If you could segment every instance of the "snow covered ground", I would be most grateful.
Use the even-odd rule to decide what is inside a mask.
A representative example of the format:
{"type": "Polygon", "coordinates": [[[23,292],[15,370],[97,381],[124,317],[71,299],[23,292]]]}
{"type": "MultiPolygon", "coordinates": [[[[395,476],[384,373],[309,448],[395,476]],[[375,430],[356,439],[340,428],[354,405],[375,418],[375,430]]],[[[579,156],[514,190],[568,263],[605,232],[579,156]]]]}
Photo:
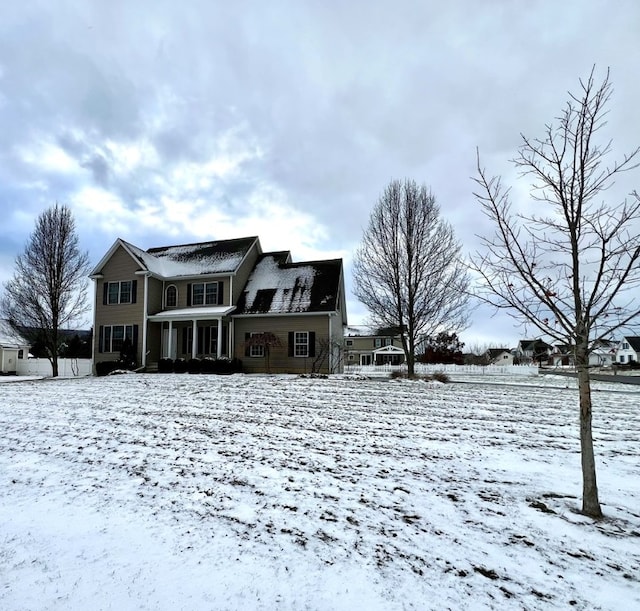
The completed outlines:
{"type": "Polygon", "coordinates": [[[600,494],[606,519],[595,523],[577,513],[581,488],[576,396],[571,379],[547,377],[504,380],[492,385],[486,378],[447,385],[366,379],[132,374],[102,378],[27,381],[0,385],[0,609],[12,610],[113,609],[265,610],[524,609],[639,609],[640,601],[640,388],[604,383],[594,384],[594,423],[600,494]]]}

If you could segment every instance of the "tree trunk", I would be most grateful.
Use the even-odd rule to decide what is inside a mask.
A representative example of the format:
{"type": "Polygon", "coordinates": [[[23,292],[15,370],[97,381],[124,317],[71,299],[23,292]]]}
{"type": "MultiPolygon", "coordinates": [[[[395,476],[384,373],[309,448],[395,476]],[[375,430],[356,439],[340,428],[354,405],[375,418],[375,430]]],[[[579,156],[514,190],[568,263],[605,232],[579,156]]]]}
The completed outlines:
{"type": "Polygon", "coordinates": [[[588,354],[585,346],[577,346],[576,353],[576,363],[578,375],[578,381],[580,412],[580,430],[581,456],[583,483],[582,506],[582,512],[590,517],[601,518],[602,513],[598,497],[597,483],[592,434],[592,404],[591,399],[590,376],[588,366],[588,354]]]}

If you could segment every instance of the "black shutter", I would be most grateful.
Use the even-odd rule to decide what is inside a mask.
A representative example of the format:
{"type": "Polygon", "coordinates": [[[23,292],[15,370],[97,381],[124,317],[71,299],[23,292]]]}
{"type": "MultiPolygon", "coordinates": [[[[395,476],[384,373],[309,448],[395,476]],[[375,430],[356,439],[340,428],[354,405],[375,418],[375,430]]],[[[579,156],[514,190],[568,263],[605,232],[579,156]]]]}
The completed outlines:
{"type": "Polygon", "coordinates": [[[183,328],[182,341],[182,354],[186,354],[187,352],[188,331],[188,328],[184,327],[186,328],[183,328]]]}
{"type": "Polygon", "coordinates": [[[192,304],[192,300],[191,289],[192,285],[193,284],[189,283],[187,285],[187,306],[191,306],[192,304]]]}
{"type": "Polygon", "coordinates": [[[137,300],[137,280],[133,280],[132,283],[131,303],[135,304],[137,300]]]}
{"type": "Polygon", "coordinates": [[[224,283],[221,281],[218,282],[217,305],[223,305],[224,301],[223,296],[223,289],[224,283]]]}
{"type": "Polygon", "coordinates": [[[103,305],[105,305],[107,304],[108,296],[108,282],[104,282],[103,285],[103,305]]]}
{"type": "Polygon", "coordinates": [[[294,356],[294,332],[289,332],[288,335],[288,356],[290,357],[294,356]]]}
{"type": "MultiPolygon", "coordinates": [[[[229,354],[228,353],[228,328],[227,326],[223,326],[222,331],[222,343],[221,354],[226,354],[229,356],[233,356],[229,354]]],[[[219,337],[217,341],[220,341],[219,337]]]]}
{"type": "Polygon", "coordinates": [[[250,333],[245,333],[245,351],[244,353],[246,357],[250,357],[250,346],[248,342],[251,336],[250,333]]]}
{"type": "Polygon", "coordinates": [[[104,330],[104,326],[99,326],[98,348],[98,352],[101,353],[103,352],[103,344],[104,330]]]}
{"type": "Polygon", "coordinates": [[[314,332],[309,332],[308,337],[309,340],[308,353],[310,357],[315,357],[315,343],[316,343],[315,339],[316,333],[314,332]]]}

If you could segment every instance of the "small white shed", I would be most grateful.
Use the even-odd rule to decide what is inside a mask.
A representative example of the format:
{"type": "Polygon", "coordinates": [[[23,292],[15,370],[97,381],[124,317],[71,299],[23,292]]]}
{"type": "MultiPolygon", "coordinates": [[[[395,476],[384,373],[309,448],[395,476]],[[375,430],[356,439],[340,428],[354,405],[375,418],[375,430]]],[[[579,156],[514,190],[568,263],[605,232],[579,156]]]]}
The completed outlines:
{"type": "Polygon", "coordinates": [[[27,359],[29,354],[30,344],[16,331],[11,326],[7,320],[0,319],[0,374],[15,374],[18,369],[18,362],[22,359],[27,359]]]}

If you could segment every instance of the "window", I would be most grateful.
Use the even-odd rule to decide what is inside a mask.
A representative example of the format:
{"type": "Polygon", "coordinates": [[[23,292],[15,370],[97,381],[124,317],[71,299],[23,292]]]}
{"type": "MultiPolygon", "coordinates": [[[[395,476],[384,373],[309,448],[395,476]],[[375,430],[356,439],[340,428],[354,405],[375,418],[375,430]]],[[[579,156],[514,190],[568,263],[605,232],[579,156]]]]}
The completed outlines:
{"type": "Polygon", "coordinates": [[[346,345],[349,346],[353,346],[353,340],[346,340],[346,345]]]}
{"type": "Polygon", "coordinates": [[[137,281],[130,281],[110,282],[106,282],[104,285],[104,298],[103,303],[111,305],[118,304],[123,304],[136,303],[136,297],[135,293],[137,286],[137,281]]]}
{"type": "Polygon", "coordinates": [[[627,342],[623,342],[622,345],[622,349],[627,350],[629,349],[629,344],[627,342]]]}
{"type": "Polygon", "coordinates": [[[134,325],[114,325],[110,326],[104,326],[102,333],[102,352],[121,352],[125,339],[129,339],[133,344],[134,336],[134,325]]]}
{"type": "Polygon", "coordinates": [[[305,357],[309,356],[309,333],[305,331],[306,332],[295,332],[294,339],[294,357],[305,357]]]}
{"type": "Polygon", "coordinates": [[[177,289],[173,284],[167,287],[166,291],[165,306],[168,307],[176,307],[177,303],[177,289]]]}
{"type": "Polygon", "coordinates": [[[620,355],[620,361],[618,362],[622,363],[625,363],[625,357],[624,355],[620,355]]]}
{"type": "Polygon", "coordinates": [[[392,339],[390,338],[384,338],[384,346],[390,346],[392,343],[392,339]]]}
{"type": "MultiPolygon", "coordinates": [[[[257,358],[264,357],[265,355],[265,346],[261,344],[251,344],[249,348],[249,356],[257,358]]],[[[250,333],[250,337],[258,336],[262,336],[262,333],[250,333]]]]}
{"type": "Polygon", "coordinates": [[[191,305],[215,305],[219,303],[218,296],[218,282],[213,282],[209,283],[194,283],[192,286],[192,294],[191,305]]]}
{"type": "Polygon", "coordinates": [[[21,360],[24,358],[24,350],[20,349],[18,352],[18,359],[21,360]]]}
{"type": "Polygon", "coordinates": [[[380,338],[375,338],[374,341],[374,348],[380,348],[382,345],[382,339],[380,338]]]}

